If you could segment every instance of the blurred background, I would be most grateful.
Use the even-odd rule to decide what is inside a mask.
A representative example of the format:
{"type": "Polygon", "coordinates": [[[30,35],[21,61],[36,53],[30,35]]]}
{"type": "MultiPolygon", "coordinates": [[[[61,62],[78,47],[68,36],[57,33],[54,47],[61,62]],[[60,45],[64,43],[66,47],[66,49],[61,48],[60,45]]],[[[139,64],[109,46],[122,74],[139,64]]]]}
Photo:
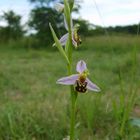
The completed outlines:
{"type": "MultiPolygon", "coordinates": [[[[52,38],[48,24],[50,22],[54,27],[56,32],[59,37],[66,32],[63,25],[63,15],[57,12],[54,8],[55,3],[63,1],[53,0],[24,0],[20,1],[16,0],[13,1],[8,0],[0,1],[0,43],[9,40],[14,40],[24,38],[28,43],[24,45],[27,47],[35,47],[37,48],[42,47],[46,47],[52,43],[52,38]]],[[[114,1],[108,0],[107,1],[99,0],[97,2],[94,0],[75,0],[75,5],[73,13],[73,17],[74,23],[80,23],[80,28],[79,32],[81,36],[86,36],[103,35],[107,30],[111,34],[137,34],[137,26],[140,20],[139,18],[140,8],[140,4],[139,0],[125,0],[122,2],[119,0],[114,1]]]]}

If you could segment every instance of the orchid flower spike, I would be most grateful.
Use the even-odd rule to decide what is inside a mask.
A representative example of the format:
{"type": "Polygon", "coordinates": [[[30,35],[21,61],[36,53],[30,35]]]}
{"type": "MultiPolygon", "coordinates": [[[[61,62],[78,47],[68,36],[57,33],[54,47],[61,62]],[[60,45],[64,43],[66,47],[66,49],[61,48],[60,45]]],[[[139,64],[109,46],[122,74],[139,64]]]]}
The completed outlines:
{"type": "MultiPolygon", "coordinates": [[[[80,36],[78,35],[78,31],[80,26],[81,25],[77,24],[74,26],[73,27],[73,22],[71,18],[71,23],[72,37],[72,42],[75,48],[77,48],[82,42],[80,36]]],[[[68,33],[67,33],[61,37],[60,40],[59,40],[62,46],[65,46],[66,43],[68,38],[68,33]]],[[[65,18],[64,16],[64,22],[65,28],[68,32],[68,28],[67,23],[65,18]]]]}
{"type": "MultiPolygon", "coordinates": [[[[80,36],[78,34],[79,26],[77,23],[73,28],[73,22],[71,18],[71,23],[72,37],[72,42],[76,49],[82,42],[80,36]]],[[[63,13],[64,8],[64,4],[60,3],[55,3],[54,7],[56,10],[56,11],[61,13],[62,11],[63,13]]],[[[65,46],[68,38],[68,33],[67,33],[61,37],[60,40],[59,40],[62,46],[65,46]]],[[[64,24],[67,31],[68,31],[68,26],[64,15],[64,24]]],[[[55,46],[55,43],[52,45],[55,46]]]]}
{"type": "Polygon", "coordinates": [[[69,85],[74,85],[74,87],[77,92],[84,93],[88,90],[87,89],[92,91],[99,92],[100,90],[100,88],[95,84],[90,81],[87,77],[88,74],[89,76],[88,70],[86,66],[86,63],[82,60],[81,60],[77,63],[76,70],[79,74],[75,74],[65,77],[62,78],[57,81],[58,84],[69,85]]]}

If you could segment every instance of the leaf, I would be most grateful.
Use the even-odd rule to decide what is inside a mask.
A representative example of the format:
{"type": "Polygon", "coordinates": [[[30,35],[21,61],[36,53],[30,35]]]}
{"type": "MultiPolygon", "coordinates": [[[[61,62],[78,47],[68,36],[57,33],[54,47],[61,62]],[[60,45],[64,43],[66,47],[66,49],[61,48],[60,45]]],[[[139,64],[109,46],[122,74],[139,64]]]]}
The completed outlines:
{"type": "Polygon", "coordinates": [[[70,7],[70,11],[72,11],[74,3],[74,0],[70,0],[69,3],[70,7]]]}
{"type": "Polygon", "coordinates": [[[63,48],[56,35],[50,23],[49,24],[50,28],[54,39],[56,45],[58,49],[62,55],[62,57],[63,55],[68,64],[70,63],[68,58],[63,48]]]}
{"type": "Polygon", "coordinates": [[[130,120],[130,124],[132,124],[134,126],[140,127],[140,118],[133,118],[130,120]]]}
{"type": "Polygon", "coordinates": [[[71,28],[71,16],[69,4],[67,0],[64,0],[64,12],[66,19],[67,24],[69,29],[71,28]]]}

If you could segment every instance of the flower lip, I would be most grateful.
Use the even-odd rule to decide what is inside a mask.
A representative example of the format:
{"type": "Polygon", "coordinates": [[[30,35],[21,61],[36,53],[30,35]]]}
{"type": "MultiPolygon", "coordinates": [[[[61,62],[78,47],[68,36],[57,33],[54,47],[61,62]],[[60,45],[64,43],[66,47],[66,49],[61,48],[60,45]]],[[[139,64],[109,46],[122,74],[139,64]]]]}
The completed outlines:
{"type": "Polygon", "coordinates": [[[80,45],[82,42],[80,37],[77,32],[76,30],[73,34],[73,38],[77,45],[76,46],[76,47],[80,45]]]}
{"type": "Polygon", "coordinates": [[[85,80],[82,84],[81,81],[77,80],[76,79],[76,84],[75,89],[77,92],[84,93],[87,91],[87,82],[85,80]]]}

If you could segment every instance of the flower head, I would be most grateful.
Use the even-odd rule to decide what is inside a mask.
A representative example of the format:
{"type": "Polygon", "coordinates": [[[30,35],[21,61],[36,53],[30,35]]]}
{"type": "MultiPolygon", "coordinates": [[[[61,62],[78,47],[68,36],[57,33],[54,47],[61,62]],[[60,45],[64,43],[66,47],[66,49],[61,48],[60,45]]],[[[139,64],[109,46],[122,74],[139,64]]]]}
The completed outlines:
{"type": "MultiPolygon", "coordinates": [[[[78,34],[79,26],[80,28],[79,24],[77,24],[74,26],[73,27],[73,22],[71,18],[71,22],[70,26],[71,24],[72,38],[72,42],[76,49],[79,45],[80,45],[82,41],[81,40],[80,36],[78,34]]],[[[67,41],[68,37],[69,34],[67,33],[63,35],[59,40],[62,46],[65,46],[67,41]]],[[[64,5],[60,3],[56,3],[54,7],[55,7],[55,8],[58,12],[62,12],[64,9],[64,5]]],[[[68,26],[64,15],[64,25],[66,30],[68,31],[68,26]]],[[[52,45],[55,46],[55,43],[52,45]]]]}
{"type": "Polygon", "coordinates": [[[65,77],[62,78],[57,81],[58,84],[69,85],[74,85],[76,91],[81,93],[85,93],[87,90],[88,89],[92,91],[94,91],[99,92],[100,90],[100,88],[95,84],[90,81],[87,77],[89,74],[86,64],[83,60],[81,60],[77,63],[76,70],[78,73],[79,74],[75,74],[65,77]]]}
{"type": "MultiPolygon", "coordinates": [[[[71,18],[71,23],[72,37],[72,42],[76,49],[82,42],[80,36],[78,35],[78,31],[80,26],[81,25],[77,24],[73,26],[73,22],[71,18]]],[[[68,38],[68,33],[67,33],[61,37],[60,40],[59,40],[62,46],[65,46],[66,43],[68,38]]],[[[68,27],[67,23],[65,19],[65,16],[64,18],[64,22],[65,28],[68,32],[68,27]]]]}

